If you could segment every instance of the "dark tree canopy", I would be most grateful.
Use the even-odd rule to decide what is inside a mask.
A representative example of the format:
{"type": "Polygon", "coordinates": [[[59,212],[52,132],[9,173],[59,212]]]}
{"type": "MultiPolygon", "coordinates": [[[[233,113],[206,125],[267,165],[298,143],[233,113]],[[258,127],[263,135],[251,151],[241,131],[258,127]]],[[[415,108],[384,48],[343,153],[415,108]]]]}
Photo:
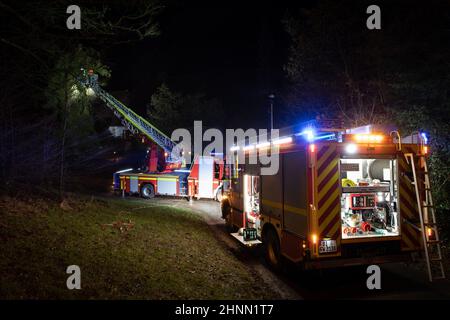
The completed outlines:
{"type": "Polygon", "coordinates": [[[377,2],[381,9],[381,30],[367,30],[365,9],[373,2],[365,1],[320,1],[315,5],[287,15],[284,22],[292,41],[289,59],[285,66],[286,73],[291,82],[285,96],[287,118],[295,120],[313,118],[320,115],[330,118],[341,117],[349,127],[375,123],[392,123],[397,125],[404,136],[419,130],[429,134],[432,148],[431,164],[433,182],[436,192],[436,202],[442,213],[450,210],[450,183],[449,179],[450,157],[450,62],[450,2],[430,1],[426,4],[413,1],[385,1],[377,2]]]}
{"type": "Polygon", "coordinates": [[[351,126],[384,121],[389,117],[390,110],[409,109],[412,105],[423,106],[431,110],[441,110],[448,109],[447,93],[449,89],[449,69],[448,58],[450,51],[449,4],[441,1],[433,1],[425,7],[422,3],[406,1],[380,1],[382,30],[367,30],[366,25],[366,8],[372,3],[368,1],[321,1],[310,9],[303,9],[296,14],[288,14],[285,20],[286,29],[292,38],[291,54],[285,68],[292,84],[287,99],[290,111],[296,113],[341,115],[351,126]]]}
{"type": "Polygon", "coordinates": [[[100,74],[103,82],[110,77],[110,69],[102,60],[105,49],[117,45],[154,37],[160,33],[156,17],[162,10],[162,5],[156,1],[134,1],[130,2],[116,1],[100,2],[83,0],[76,3],[82,8],[80,30],[67,30],[66,19],[70,16],[65,12],[70,3],[62,0],[52,1],[2,1],[0,3],[0,84],[1,88],[0,131],[0,177],[8,184],[33,182],[44,186],[43,182],[57,183],[63,191],[67,173],[75,169],[90,168],[89,160],[97,155],[100,140],[95,131],[90,105],[92,101],[77,83],[77,77],[81,75],[80,68],[93,69],[100,74]],[[41,169],[29,172],[30,164],[41,169]]]}
{"type": "Polygon", "coordinates": [[[184,94],[172,91],[164,82],[151,97],[151,100],[148,106],[147,113],[152,122],[165,131],[169,134],[174,130],[178,128],[184,128],[193,129],[194,121],[204,121],[203,126],[208,127],[212,121],[215,124],[221,123],[225,114],[223,105],[216,99],[207,98],[204,93],[184,94]]]}

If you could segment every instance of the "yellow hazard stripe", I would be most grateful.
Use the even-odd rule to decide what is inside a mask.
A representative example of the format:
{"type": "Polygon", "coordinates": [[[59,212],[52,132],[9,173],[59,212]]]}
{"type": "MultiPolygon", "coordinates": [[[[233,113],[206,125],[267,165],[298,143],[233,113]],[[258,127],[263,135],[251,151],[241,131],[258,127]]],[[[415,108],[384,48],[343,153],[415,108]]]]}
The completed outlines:
{"type": "MultiPolygon", "coordinates": [[[[300,208],[288,205],[284,205],[284,210],[289,212],[296,213],[302,215],[307,216],[307,210],[305,209],[300,208]]],[[[273,208],[280,209],[281,209],[282,211],[283,207],[282,203],[268,200],[267,199],[263,199],[262,202],[262,204],[269,206],[273,208]]]]}
{"type": "MultiPolygon", "coordinates": [[[[415,248],[415,246],[409,238],[409,237],[405,236],[407,235],[403,233],[402,236],[402,240],[406,247],[411,248],[415,248]]],[[[405,228],[405,225],[403,225],[403,228],[405,228]]]]}
{"type": "Polygon", "coordinates": [[[286,205],[284,206],[284,210],[294,213],[301,214],[299,215],[307,216],[307,210],[305,209],[300,208],[292,206],[286,205]]]}
{"type": "Polygon", "coordinates": [[[328,174],[334,169],[334,167],[338,165],[338,161],[339,160],[335,159],[330,162],[330,163],[320,175],[318,178],[318,184],[322,183],[323,179],[325,179],[328,174]]]}
{"type": "Polygon", "coordinates": [[[317,168],[320,168],[324,161],[326,161],[333,152],[335,152],[335,148],[333,147],[329,147],[327,151],[317,160],[317,168]]]}
{"type": "MultiPolygon", "coordinates": [[[[322,199],[331,188],[335,186],[339,177],[339,171],[337,171],[330,179],[328,183],[321,189],[323,190],[319,190],[319,199],[322,199]]],[[[339,193],[339,187],[337,187],[335,192],[333,192],[333,196],[334,194],[335,196],[336,192],[339,193]]],[[[331,197],[330,195],[329,199],[333,199],[336,197],[331,197]]]]}
{"type": "Polygon", "coordinates": [[[317,221],[319,234],[325,231],[330,236],[337,233],[337,239],[340,239],[341,235],[338,231],[341,225],[339,217],[341,208],[340,207],[340,201],[336,201],[340,194],[339,181],[340,172],[337,169],[339,164],[339,155],[336,151],[336,148],[331,146],[317,161],[317,168],[319,168],[328,161],[329,161],[328,165],[321,172],[317,174],[316,186],[317,190],[317,205],[324,201],[324,202],[318,209],[317,221]],[[333,170],[337,171],[330,177],[327,177],[333,170]],[[324,184],[320,190],[317,189],[320,184],[324,184]],[[324,220],[319,224],[320,219],[324,220]],[[332,157],[334,153],[336,157],[332,157]],[[328,193],[332,190],[331,194],[328,193]]]}
{"type": "Polygon", "coordinates": [[[265,205],[275,208],[280,209],[282,209],[282,204],[278,202],[271,201],[266,199],[262,199],[262,203],[265,205]]]}
{"type": "MultiPolygon", "coordinates": [[[[334,235],[336,231],[337,231],[340,226],[340,223],[336,223],[330,230],[327,234],[334,235]]],[[[320,234],[325,228],[326,224],[324,222],[323,227],[324,228],[320,228],[320,234]]],[[[338,239],[339,238],[341,234],[339,233],[338,239]]]]}
{"type": "MultiPolygon", "coordinates": [[[[321,214],[325,211],[329,209],[328,208],[333,201],[335,201],[336,198],[339,194],[339,188],[336,188],[336,189],[332,194],[326,201],[319,209],[319,213],[321,214]]],[[[339,202],[338,205],[336,205],[337,208],[339,204],[340,204],[339,202]]]]}
{"type": "MultiPolygon", "coordinates": [[[[319,227],[319,230],[322,231],[330,224],[333,219],[335,219],[336,215],[338,211],[338,207],[336,206],[328,215],[319,227]]],[[[336,223],[335,225],[340,225],[340,218],[336,223]]]]}
{"type": "MultiPolygon", "coordinates": [[[[400,181],[399,193],[400,203],[399,202],[401,216],[411,218],[417,217],[418,213],[416,207],[416,201],[410,196],[409,192],[414,192],[410,180],[400,175],[399,179],[400,181]],[[414,210],[415,211],[411,211],[408,206],[404,204],[409,203],[414,210]]],[[[418,238],[419,236],[416,230],[406,223],[402,223],[401,226],[402,233],[401,234],[401,245],[403,250],[417,250],[420,246],[421,242],[418,238]],[[418,246],[412,241],[413,237],[415,241],[418,240],[419,246],[418,246]]],[[[403,154],[398,157],[398,163],[399,171],[403,172],[405,171],[409,171],[411,166],[406,160],[404,154],[403,154]]],[[[409,152],[414,153],[416,152],[409,147],[403,149],[405,154],[409,152]]]]}

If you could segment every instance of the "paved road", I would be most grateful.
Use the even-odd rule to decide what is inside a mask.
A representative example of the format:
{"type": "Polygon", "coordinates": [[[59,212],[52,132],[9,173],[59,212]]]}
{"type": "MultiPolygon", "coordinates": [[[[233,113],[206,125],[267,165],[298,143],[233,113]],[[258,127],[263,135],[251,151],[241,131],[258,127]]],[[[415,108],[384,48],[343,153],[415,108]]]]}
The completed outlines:
{"type": "Polygon", "coordinates": [[[243,246],[226,232],[224,222],[221,216],[219,204],[213,201],[203,200],[190,202],[180,199],[157,198],[150,200],[139,200],[144,204],[148,201],[153,201],[175,207],[189,208],[203,217],[208,225],[213,229],[216,236],[239,260],[248,265],[267,283],[280,294],[281,299],[410,299],[450,299],[450,281],[444,280],[431,284],[427,280],[421,265],[387,264],[381,266],[382,273],[381,290],[368,290],[366,284],[367,275],[365,267],[352,267],[330,270],[302,272],[293,266],[289,266],[289,271],[281,274],[275,274],[265,266],[262,258],[261,249],[248,249],[243,246]]]}

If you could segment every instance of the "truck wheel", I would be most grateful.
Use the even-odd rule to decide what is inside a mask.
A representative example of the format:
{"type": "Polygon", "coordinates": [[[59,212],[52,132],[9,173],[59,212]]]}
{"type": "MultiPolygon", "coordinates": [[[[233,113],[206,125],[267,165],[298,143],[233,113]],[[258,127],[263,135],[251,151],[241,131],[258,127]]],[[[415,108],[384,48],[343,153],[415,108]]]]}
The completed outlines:
{"type": "Polygon", "coordinates": [[[141,195],[143,198],[150,199],[154,197],[155,195],[155,193],[154,188],[152,184],[146,184],[141,187],[141,195]]]}
{"type": "Polygon", "coordinates": [[[281,260],[280,245],[278,237],[276,233],[273,229],[268,229],[263,240],[264,244],[265,254],[265,258],[266,262],[269,266],[269,267],[275,271],[281,271],[281,260]]]}
{"type": "Polygon", "coordinates": [[[233,224],[232,219],[232,215],[230,212],[225,218],[227,228],[228,232],[233,233],[237,231],[237,227],[233,224]]]}
{"type": "Polygon", "coordinates": [[[227,231],[231,233],[236,232],[237,228],[233,225],[232,218],[231,208],[227,201],[225,201],[221,206],[222,212],[222,216],[225,220],[227,231]]]}

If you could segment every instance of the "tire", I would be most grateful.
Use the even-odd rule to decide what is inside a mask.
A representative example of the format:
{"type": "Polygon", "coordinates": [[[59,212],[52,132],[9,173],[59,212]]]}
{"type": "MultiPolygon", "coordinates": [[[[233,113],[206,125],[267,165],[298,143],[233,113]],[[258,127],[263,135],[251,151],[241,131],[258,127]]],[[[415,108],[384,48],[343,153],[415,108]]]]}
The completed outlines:
{"type": "Polygon", "coordinates": [[[227,231],[231,233],[236,232],[237,228],[233,225],[232,218],[231,208],[228,202],[226,200],[221,206],[222,212],[222,216],[225,220],[227,231]]]}
{"type": "Polygon", "coordinates": [[[275,231],[271,228],[266,231],[265,237],[263,238],[265,255],[265,260],[269,267],[273,270],[279,272],[282,270],[282,262],[279,238],[275,231]]]}
{"type": "Polygon", "coordinates": [[[142,186],[140,191],[141,197],[148,199],[150,199],[154,197],[155,195],[154,186],[151,184],[146,184],[142,186]]]}

